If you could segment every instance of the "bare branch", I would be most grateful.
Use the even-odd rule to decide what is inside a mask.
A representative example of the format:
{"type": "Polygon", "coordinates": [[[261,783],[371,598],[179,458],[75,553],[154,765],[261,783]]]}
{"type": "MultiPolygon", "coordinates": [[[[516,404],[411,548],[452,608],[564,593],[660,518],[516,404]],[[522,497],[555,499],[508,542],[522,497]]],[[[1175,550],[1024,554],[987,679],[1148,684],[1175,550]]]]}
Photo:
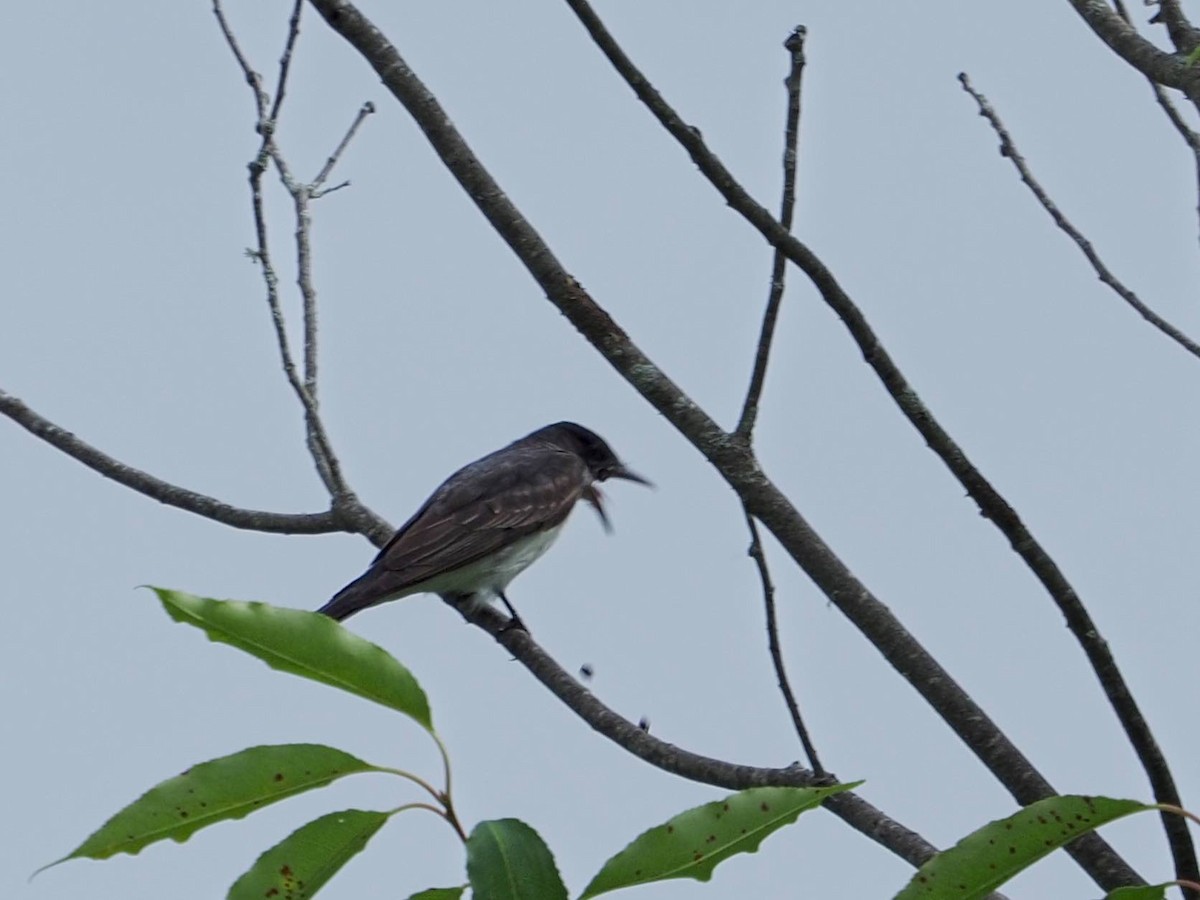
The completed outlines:
{"type": "Polygon", "coordinates": [[[34,435],[103,476],[160,502],[236,528],[271,533],[300,534],[319,534],[350,530],[334,511],[296,514],[275,513],[239,508],[164,481],[111,457],[36,413],[16,397],[0,390],[0,412],[34,435]]]}
{"type": "Polygon", "coordinates": [[[299,34],[301,12],[304,4],[304,0],[295,0],[292,12],[289,18],[289,24],[284,50],[281,56],[279,73],[277,81],[274,99],[268,120],[272,127],[277,123],[286,92],[287,83],[294,51],[299,34]]]}
{"type": "MultiPolygon", "coordinates": [[[[829,777],[821,778],[797,765],[781,768],[765,768],[735,764],[694,753],[660,740],[608,707],[548,655],[525,630],[508,628],[509,619],[487,605],[467,609],[450,604],[466,619],[489,634],[571,710],[596,731],[632,754],[663,771],[706,784],[737,790],[758,786],[811,786],[832,783],[829,777]]],[[[849,825],[915,866],[921,865],[937,851],[935,847],[856,795],[847,793],[831,799],[824,805],[849,825]]]]}
{"type": "MultiPolygon", "coordinates": [[[[800,121],[802,76],[805,63],[804,43],[807,31],[803,26],[797,26],[783,44],[791,55],[790,71],[785,83],[788,95],[783,158],[783,194],[781,203],[780,224],[787,231],[791,230],[795,204],[798,134],[800,121]]],[[[749,442],[752,436],[765,379],[773,338],[784,290],[787,262],[786,255],[776,247],[773,256],[773,263],[768,300],[764,314],[750,382],[735,433],[749,442]]]]}
{"type": "Polygon", "coordinates": [[[347,132],[310,185],[310,196],[315,199],[349,184],[345,182],[332,188],[322,190],[322,187],[358,130],[367,117],[376,111],[374,104],[368,100],[360,108],[347,132]]]}
{"type": "Polygon", "coordinates": [[[1172,125],[1187,145],[1193,156],[1195,174],[1197,185],[1197,213],[1200,218],[1200,134],[1193,130],[1187,125],[1167,94],[1165,89],[1156,83],[1150,82],[1156,101],[1172,125]]]}
{"type": "MultiPolygon", "coordinates": [[[[169,483],[107,455],[34,411],[17,398],[0,389],[0,412],[37,437],[105,477],[160,502],[235,528],[271,533],[296,534],[318,534],[338,532],[362,533],[379,544],[393,530],[386,522],[361,503],[349,489],[333,497],[333,508],[326,512],[290,514],[246,509],[232,506],[216,499],[169,483]]],[[[259,122],[263,122],[268,99],[262,87],[261,77],[254,71],[240,47],[224,15],[220,0],[213,0],[213,10],[221,31],[253,93],[259,122]]],[[[278,284],[263,241],[252,257],[263,263],[268,285],[278,284]]],[[[293,16],[293,29],[297,24],[299,2],[293,16]]]]}
{"type": "MultiPolygon", "coordinates": [[[[1116,663],[1114,657],[1072,588],[1070,594],[1057,600],[1072,631],[1082,646],[1151,784],[1158,803],[1180,805],[1178,790],[1166,759],[1116,663]]],[[[1194,356],[1200,357],[1200,346],[1151,310],[1130,290],[1111,274],[1090,243],[1061,212],[1032,174],[1003,123],[987,99],[973,87],[966,73],[960,73],[958,77],[964,91],[971,96],[999,139],[1001,155],[1010,159],[1021,178],[1058,227],[1070,237],[1091,264],[1098,277],[1148,321],[1194,356]]],[[[1200,864],[1186,823],[1178,817],[1164,812],[1162,819],[1179,879],[1200,880],[1200,864]]],[[[1162,89],[1155,85],[1156,96],[1162,89]]]]}
{"type": "MultiPolygon", "coordinates": [[[[1188,126],[1163,87],[1152,80],[1148,80],[1156,100],[1172,126],[1184,141],[1193,155],[1197,184],[1197,213],[1200,217],[1200,135],[1188,126]]],[[[1128,23],[1132,25],[1130,14],[1122,0],[1115,0],[1115,8],[1120,16],[1128,23]]],[[[1175,8],[1181,17],[1182,12],[1175,8]]]]}
{"type": "MultiPolygon", "coordinates": [[[[746,522],[751,535],[749,554],[756,564],[763,590],[769,650],[778,683],[794,727],[816,776],[824,775],[824,770],[803,721],[786,672],[779,643],[774,588],[756,523],[749,511],[743,506],[746,522]]],[[[802,76],[805,63],[804,44],[807,31],[802,25],[795,28],[783,44],[791,56],[790,70],[785,82],[788,97],[783,154],[783,182],[780,225],[790,231],[795,207],[797,157],[802,76]]],[[[774,252],[769,293],[757,347],[752,375],[735,434],[750,443],[752,438],[780,305],[783,297],[787,264],[786,256],[777,248],[774,252]]]]}
{"type": "Polygon", "coordinates": [[[293,197],[297,219],[296,239],[300,266],[298,280],[304,293],[306,354],[313,357],[312,379],[315,388],[316,322],[316,293],[311,280],[307,186],[296,184],[272,138],[264,142],[264,152],[249,166],[252,203],[258,247],[253,256],[263,267],[268,302],[285,376],[305,411],[306,443],[317,470],[332,498],[334,508],[351,529],[379,542],[385,540],[395,529],[360,501],[346,482],[319,413],[316,399],[299,377],[290,348],[278,293],[278,279],[271,262],[261,184],[263,172],[261,161],[267,158],[274,162],[282,180],[293,197]]]}
{"type": "Polygon", "coordinates": [[[308,188],[304,187],[293,192],[296,220],[295,240],[297,255],[297,283],[301,293],[304,342],[304,386],[309,402],[304,405],[310,419],[311,438],[320,446],[337,490],[342,490],[345,486],[340,474],[338,461],[324,433],[323,425],[317,413],[318,357],[318,338],[317,295],[312,274],[311,215],[308,207],[309,197],[308,188]]]}
{"type": "MultiPolygon", "coordinates": [[[[318,380],[317,376],[318,344],[316,294],[311,274],[310,215],[307,207],[308,189],[293,179],[275,141],[275,132],[285,95],[290,68],[299,34],[300,18],[304,0],[295,0],[290,18],[274,99],[267,126],[263,131],[264,149],[275,163],[282,182],[293,198],[296,220],[295,238],[297,249],[297,279],[302,298],[304,347],[304,393],[298,396],[305,410],[309,449],[328,489],[334,494],[343,492],[346,488],[338,470],[338,464],[318,413],[318,380]]],[[[277,302],[272,307],[273,316],[279,311],[277,302]]],[[[285,357],[285,371],[289,364],[285,357]]]]}
{"type": "Polygon", "coordinates": [[[1200,101],[1200,67],[1187,65],[1183,56],[1165,52],[1143,37],[1104,0],[1069,0],[1070,4],[1085,22],[1109,48],[1127,63],[1152,81],[1182,91],[1194,102],[1200,101]]]}
{"type": "Polygon", "coordinates": [[[1012,162],[1020,177],[1056,224],[1079,248],[1101,281],[1109,287],[1144,318],[1194,356],[1200,357],[1200,346],[1152,310],[1111,273],[1099,257],[1092,245],[1065,216],[1033,176],[1002,122],[986,98],[973,88],[966,73],[960,73],[958,78],[965,92],[973,98],[978,106],[980,115],[987,119],[1000,142],[1000,153],[1012,162]]]}
{"type": "MultiPolygon", "coordinates": [[[[299,400],[305,412],[307,440],[310,452],[322,481],[330,494],[336,497],[349,491],[342,478],[337,461],[325,432],[317,407],[316,401],[298,374],[290,347],[286,326],[279,298],[278,279],[272,260],[267,232],[266,217],[261,182],[266,159],[275,160],[278,154],[270,155],[274,143],[269,140],[265,142],[268,149],[249,165],[253,213],[257,244],[253,256],[262,269],[268,303],[285,377],[299,400]]],[[[297,238],[306,232],[303,225],[297,224],[297,238]]],[[[286,169],[280,169],[281,177],[286,177],[286,169]]]]}
{"type": "MultiPolygon", "coordinates": [[[[1185,55],[1190,54],[1200,42],[1200,33],[1191,24],[1183,12],[1178,0],[1156,0],[1160,11],[1151,18],[1151,23],[1161,23],[1165,26],[1172,43],[1177,51],[1185,55]]],[[[1132,24],[1121,0],[1116,0],[1115,7],[1124,20],[1132,24]]]]}
{"type": "Polygon", "coordinates": [[[261,265],[273,325],[285,376],[305,411],[306,442],[319,476],[334,500],[335,507],[360,511],[359,525],[369,531],[378,527],[380,520],[354,498],[340,471],[340,465],[319,414],[317,399],[317,338],[316,295],[311,276],[310,220],[307,207],[308,189],[293,178],[274,138],[299,31],[300,15],[303,0],[296,0],[289,23],[274,100],[269,115],[261,78],[251,67],[224,15],[220,0],[213,0],[213,9],[224,37],[255,94],[258,117],[256,128],[262,140],[258,153],[248,167],[257,246],[250,256],[261,265]],[[271,256],[262,191],[262,178],[270,161],[274,163],[284,185],[293,199],[297,219],[296,236],[298,260],[298,278],[303,300],[304,338],[304,378],[299,377],[290,347],[279,297],[278,278],[271,256]]]}
{"type": "MultiPolygon", "coordinates": [[[[567,0],[603,53],[660,122],[687,151],[699,169],[728,202],[773,245],[785,249],[790,259],[806,273],[846,326],[897,405],[976,502],[984,516],[992,520],[1050,594],[1083,650],[1149,778],[1159,802],[1175,804],[1178,794],[1165,761],[1109,649],[1071,584],[1003,497],[995,490],[932,415],[887,353],[864,316],[818,257],[775,222],[768,211],[755,202],[707,147],[698,130],[687,125],[630,60],[584,0],[567,0]]],[[[1110,849],[1076,843],[1067,849],[1103,887],[1109,865],[1115,862],[1110,849]]],[[[992,766],[993,773],[1024,803],[1024,775],[992,766]]],[[[1191,848],[1191,838],[1176,820],[1165,823],[1171,841],[1191,848]]],[[[1176,865],[1190,873],[1195,863],[1177,856],[1176,865]]],[[[769,519],[751,506],[751,511],[779,537],[769,519]]],[[[966,730],[946,718],[961,736],[966,730]]],[[[976,748],[986,763],[989,755],[976,748]]]]}
{"type": "Polygon", "coordinates": [[[261,75],[252,68],[242,50],[225,16],[220,0],[213,0],[213,11],[223,35],[254,94],[257,118],[259,122],[265,121],[268,98],[263,87],[261,75]]]}
{"type": "MultiPolygon", "coordinates": [[[[816,534],[783,493],[764,474],[746,444],[725,432],[647,357],[568,272],[479,161],[437,101],[384,35],[347,0],[310,0],[326,21],[364,57],[422,130],[443,163],[554,304],[617,371],[714,465],[756,518],[766,526],[809,577],[856,626],[1023,804],[1055,794],[1051,786],[978,706],[816,534]]],[[[721,167],[719,187],[736,209],[805,271],[848,324],[873,366],[885,365],[885,385],[908,394],[903,405],[908,412],[928,416],[855,307],[816,257],[742,191],[721,167]]],[[[1099,837],[1091,833],[1070,844],[1068,850],[1104,888],[1142,883],[1138,875],[1099,837]]],[[[713,179],[713,159],[698,136],[679,124],[694,140],[684,142],[706,175],[713,179]]],[[[923,435],[936,428],[930,442],[950,440],[932,420],[916,422],[923,435]]],[[[522,645],[505,645],[524,665],[532,667],[537,661],[521,654],[522,645]]],[[[1014,513],[996,496],[1003,509],[988,506],[995,516],[1004,511],[1022,528],[1014,513]]],[[[637,72],[636,93],[654,92],[637,72]]],[[[970,473],[990,491],[990,486],[971,468],[970,473]]],[[[966,458],[955,459],[957,473],[966,458]]]]}
{"type": "Polygon", "coordinates": [[[761,581],[765,610],[769,650],[778,683],[794,727],[804,749],[814,774],[818,778],[824,776],[825,772],[804,723],[786,672],[779,641],[775,599],[775,588],[771,578],[759,532],[754,519],[743,506],[747,525],[751,535],[751,543],[747,554],[754,560],[761,581]]]}

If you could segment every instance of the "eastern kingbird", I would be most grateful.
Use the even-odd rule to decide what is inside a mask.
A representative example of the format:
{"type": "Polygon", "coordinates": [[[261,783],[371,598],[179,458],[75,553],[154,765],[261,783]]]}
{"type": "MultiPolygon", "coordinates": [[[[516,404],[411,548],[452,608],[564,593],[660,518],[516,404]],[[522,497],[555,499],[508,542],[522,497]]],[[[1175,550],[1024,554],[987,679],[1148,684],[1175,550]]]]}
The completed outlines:
{"type": "Polygon", "coordinates": [[[338,592],[318,611],[340,621],[368,607],[413,594],[431,592],[454,604],[479,604],[500,598],[512,617],[510,627],[524,627],[504,592],[510,582],[550,547],[577,501],[585,500],[595,508],[606,530],[611,530],[596,483],[613,477],[650,485],[648,481],[625,468],[604,440],[586,428],[572,422],[559,422],[542,428],[462,468],[448,478],[386,544],[365,573],[338,592]]]}

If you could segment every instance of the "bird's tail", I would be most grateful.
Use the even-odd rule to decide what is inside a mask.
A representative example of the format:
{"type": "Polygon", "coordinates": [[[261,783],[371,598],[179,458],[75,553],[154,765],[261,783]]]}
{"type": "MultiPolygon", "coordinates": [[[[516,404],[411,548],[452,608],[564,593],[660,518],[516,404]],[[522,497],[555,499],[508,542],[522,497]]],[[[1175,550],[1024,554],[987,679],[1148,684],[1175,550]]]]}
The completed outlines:
{"type": "Polygon", "coordinates": [[[377,595],[372,596],[375,592],[369,590],[366,583],[368,579],[373,573],[369,572],[345,586],[317,611],[337,621],[342,621],[354,614],[377,603],[379,599],[377,595]]]}

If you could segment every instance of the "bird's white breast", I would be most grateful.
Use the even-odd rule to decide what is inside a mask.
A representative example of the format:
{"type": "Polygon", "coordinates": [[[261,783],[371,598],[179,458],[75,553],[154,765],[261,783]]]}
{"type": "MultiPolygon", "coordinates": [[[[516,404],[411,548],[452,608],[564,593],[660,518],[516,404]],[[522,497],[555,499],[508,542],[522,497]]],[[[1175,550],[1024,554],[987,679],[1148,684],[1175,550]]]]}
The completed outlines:
{"type": "Polygon", "coordinates": [[[473,593],[481,595],[479,599],[487,602],[504,590],[515,577],[545,553],[558,537],[565,523],[561,523],[553,528],[528,536],[477,562],[429,580],[416,587],[412,592],[453,593],[473,593]]]}
{"type": "Polygon", "coordinates": [[[493,570],[494,585],[496,589],[503,590],[513,578],[544,554],[558,537],[565,522],[546,531],[537,533],[525,538],[493,556],[489,567],[493,570]]]}

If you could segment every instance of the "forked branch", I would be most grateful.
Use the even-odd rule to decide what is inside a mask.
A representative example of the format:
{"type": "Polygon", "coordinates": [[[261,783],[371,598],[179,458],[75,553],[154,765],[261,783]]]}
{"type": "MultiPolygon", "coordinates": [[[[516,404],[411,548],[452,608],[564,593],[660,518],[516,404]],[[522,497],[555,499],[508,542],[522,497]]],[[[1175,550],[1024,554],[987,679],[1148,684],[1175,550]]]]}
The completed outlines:
{"type": "MultiPolygon", "coordinates": [[[[556,259],[550,248],[478,160],[434,97],[382,33],[347,0],[311,0],[326,21],[360,53],[417,123],[447,168],[550,299],[606,360],[700,451],[824,593],[857,625],[887,660],[928,701],[1020,802],[1027,803],[1054,794],[1053,788],[986,715],[809,526],[785,495],[767,478],[744,442],[725,432],[648,358],[556,259]]],[[[1070,845],[1069,851],[1103,887],[1142,883],[1139,878],[1100,837],[1089,835],[1070,845]]],[[[734,209],[753,212],[752,222],[792,259],[805,258],[805,271],[822,287],[837,286],[831,274],[764,209],[742,193],[734,209]]],[[[522,644],[505,645],[531,670],[537,661],[522,644]]],[[[843,292],[845,315],[857,315],[853,328],[868,326],[843,292]]],[[[637,93],[653,90],[638,72],[637,93]]],[[[872,352],[883,353],[872,333],[872,352]]]]}
{"type": "Polygon", "coordinates": [[[1194,356],[1200,357],[1200,346],[1177,328],[1153,311],[1131,290],[1127,287],[1108,269],[1091,243],[1061,211],[1032,173],[1005,126],[986,97],[975,89],[966,73],[959,73],[958,79],[964,91],[973,98],[981,115],[988,121],[1000,143],[1000,154],[1011,161],[1021,180],[1029,189],[1043,209],[1050,215],[1057,227],[1065,233],[1079,249],[1093,269],[1100,281],[1109,287],[1147,321],[1194,356]]]}

